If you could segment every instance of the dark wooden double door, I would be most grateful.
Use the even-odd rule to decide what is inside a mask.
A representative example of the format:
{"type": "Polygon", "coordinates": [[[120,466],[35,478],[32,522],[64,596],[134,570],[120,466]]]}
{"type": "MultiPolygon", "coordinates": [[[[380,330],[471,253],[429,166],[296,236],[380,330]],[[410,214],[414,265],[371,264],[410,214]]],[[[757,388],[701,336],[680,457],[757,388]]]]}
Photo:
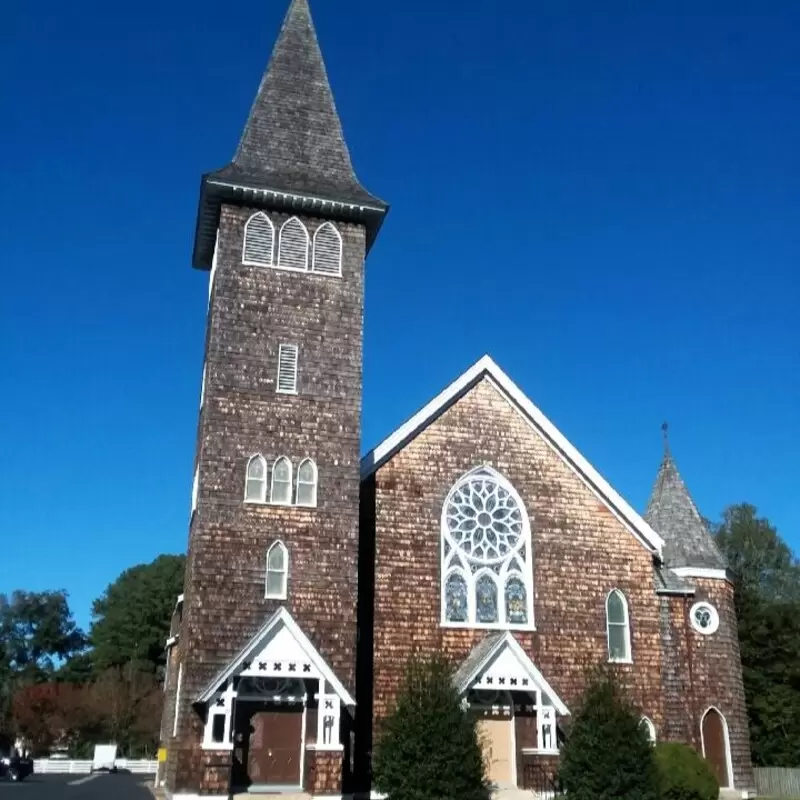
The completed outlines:
{"type": "Polygon", "coordinates": [[[232,783],[235,788],[244,788],[254,785],[285,786],[301,786],[302,719],[302,705],[273,706],[266,708],[261,704],[244,703],[237,704],[235,726],[232,783]]]}

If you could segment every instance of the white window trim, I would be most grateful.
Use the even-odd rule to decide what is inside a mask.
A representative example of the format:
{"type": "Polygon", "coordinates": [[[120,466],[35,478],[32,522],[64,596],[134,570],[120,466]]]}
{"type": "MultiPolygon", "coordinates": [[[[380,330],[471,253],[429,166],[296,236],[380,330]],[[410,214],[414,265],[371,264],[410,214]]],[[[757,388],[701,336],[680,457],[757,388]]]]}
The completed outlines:
{"type": "Polygon", "coordinates": [[[293,216],[284,222],[280,229],[278,239],[278,256],[275,262],[275,268],[297,272],[309,272],[309,260],[310,238],[307,227],[297,216],[293,216]],[[283,237],[284,231],[287,226],[294,221],[298,222],[305,234],[305,267],[301,267],[287,266],[281,262],[281,250],[283,243],[283,237]]]}
{"type": "Polygon", "coordinates": [[[242,242],[242,262],[244,265],[260,267],[273,267],[275,264],[275,226],[268,216],[262,211],[258,211],[249,217],[244,227],[244,232],[242,242]],[[271,244],[268,262],[249,260],[246,257],[246,249],[248,229],[252,221],[257,218],[264,219],[268,224],[271,231],[271,244]]]}
{"type": "Polygon", "coordinates": [[[299,345],[291,343],[280,343],[278,350],[278,358],[276,382],[276,390],[277,394],[297,395],[299,354],[299,345]],[[293,389],[282,389],[280,384],[281,380],[281,365],[283,353],[288,350],[294,350],[294,356],[293,389]]]}
{"type": "Polygon", "coordinates": [[[318,469],[314,460],[308,457],[300,462],[297,470],[295,484],[295,505],[299,507],[312,508],[317,507],[318,493],[318,469]],[[313,485],[313,502],[309,503],[301,503],[299,499],[299,488],[301,484],[300,475],[302,469],[305,464],[311,464],[314,476],[313,483],[301,482],[305,486],[313,485]]]}
{"type": "Polygon", "coordinates": [[[467,472],[455,481],[443,503],[440,522],[440,627],[464,629],[536,631],[533,602],[534,589],[533,585],[532,540],[529,518],[524,502],[512,484],[500,473],[489,465],[481,465],[467,472]],[[524,559],[517,553],[510,555],[498,575],[490,569],[482,567],[474,573],[460,566],[447,566],[458,546],[450,538],[447,525],[447,509],[451,496],[464,483],[478,472],[486,472],[494,481],[511,495],[521,512],[523,521],[522,544],[527,554],[524,559]],[[489,574],[498,589],[498,621],[489,623],[476,622],[475,589],[478,577],[489,574]],[[447,578],[454,573],[460,574],[467,584],[467,622],[447,620],[446,586],[447,578]],[[506,623],[505,585],[511,575],[521,579],[526,591],[527,623],[506,623]],[[445,557],[444,541],[449,541],[451,552],[445,557]],[[511,560],[517,560],[522,569],[510,568],[511,560]]]}
{"type": "Polygon", "coordinates": [[[274,599],[283,600],[287,599],[288,595],[289,559],[289,553],[284,543],[280,540],[276,540],[267,550],[265,565],[265,588],[264,595],[265,599],[274,599]],[[283,556],[283,570],[271,570],[269,564],[270,555],[275,548],[281,549],[283,556]],[[268,590],[269,582],[269,573],[282,574],[282,591],[279,593],[274,593],[270,594],[268,590]]]}
{"type": "Polygon", "coordinates": [[[624,592],[617,588],[612,588],[606,596],[605,605],[608,663],[633,664],[631,642],[630,619],[629,606],[627,598],[624,592]],[[608,606],[609,600],[615,592],[622,598],[625,615],[625,620],[624,624],[625,638],[626,656],[621,658],[611,656],[611,648],[610,631],[612,624],[616,627],[622,627],[622,623],[611,623],[609,619],[608,606]]]}
{"type": "Polygon", "coordinates": [[[286,456],[279,456],[273,464],[271,474],[269,499],[270,505],[291,506],[292,502],[293,476],[293,469],[291,460],[286,456]],[[289,466],[289,495],[286,501],[274,500],[275,478],[275,467],[282,461],[286,461],[289,466]]]}
{"type": "Polygon", "coordinates": [[[245,504],[262,504],[266,503],[267,488],[269,476],[266,460],[261,453],[256,453],[249,458],[247,463],[245,479],[244,500],[245,504]],[[250,480],[257,481],[249,477],[250,465],[256,460],[261,460],[264,470],[264,477],[262,483],[262,489],[260,498],[256,500],[248,498],[247,488],[250,480]]]}
{"type": "Polygon", "coordinates": [[[237,694],[233,687],[233,680],[229,679],[222,697],[224,703],[223,707],[217,707],[215,700],[208,704],[206,722],[204,728],[204,736],[201,745],[201,749],[222,751],[233,750],[232,733],[232,716],[233,702],[237,694]],[[224,716],[223,742],[213,742],[213,729],[214,719],[218,716],[224,716]]]}
{"type": "Polygon", "coordinates": [[[180,700],[182,688],[182,678],[183,674],[182,663],[179,664],[176,690],[173,723],[172,737],[175,738],[178,734],[180,707],[180,700]]]}
{"type": "Polygon", "coordinates": [[[705,636],[711,636],[719,630],[720,620],[719,614],[715,606],[711,603],[707,601],[698,601],[691,607],[689,615],[690,623],[693,629],[698,633],[705,636]],[[695,621],[695,613],[699,608],[703,608],[709,611],[711,615],[711,626],[708,628],[703,628],[695,621]]]}
{"type": "Polygon", "coordinates": [[[729,789],[735,790],[732,760],[727,719],[718,707],[713,705],[708,707],[701,717],[700,722],[701,745],[703,758],[706,758],[704,737],[703,730],[703,722],[708,713],[713,710],[719,715],[722,721],[723,729],[727,771],[728,777],[729,789]]]}
{"type": "Polygon", "coordinates": [[[315,232],[313,237],[312,260],[311,272],[328,277],[342,277],[343,243],[341,233],[333,223],[328,221],[319,226],[315,232]],[[332,230],[335,234],[338,240],[339,249],[338,252],[338,272],[334,273],[316,270],[317,254],[317,238],[319,233],[325,230],[332,230]]]}
{"type": "Polygon", "coordinates": [[[646,716],[642,716],[639,722],[639,726],[645,727],[648,735],[648,739],[654,747],[657,742],[657,734],[655,726],[651,719],[646,716]]]}

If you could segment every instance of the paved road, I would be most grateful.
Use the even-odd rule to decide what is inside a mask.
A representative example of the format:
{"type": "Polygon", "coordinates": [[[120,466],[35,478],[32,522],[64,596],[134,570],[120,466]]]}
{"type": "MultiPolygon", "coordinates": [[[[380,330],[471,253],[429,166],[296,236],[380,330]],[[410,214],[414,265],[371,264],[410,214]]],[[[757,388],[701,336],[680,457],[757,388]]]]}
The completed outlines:
{"type": "Polygon", "coordinates": [[[120,774],[81,775],[35,775],[18,784],[0,780],[0,800],[153,800],[153,796],[145,784],[152,781],[152,776],[144,776],[120,774]]]}

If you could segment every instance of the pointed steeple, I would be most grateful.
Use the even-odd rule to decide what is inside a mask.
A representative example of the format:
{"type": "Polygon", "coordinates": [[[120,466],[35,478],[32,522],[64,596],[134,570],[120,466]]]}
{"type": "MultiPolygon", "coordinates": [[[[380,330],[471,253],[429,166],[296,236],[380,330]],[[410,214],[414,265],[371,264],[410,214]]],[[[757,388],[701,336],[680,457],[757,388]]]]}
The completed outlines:
{"type": "Polygon", "coordinates": [[[663,552],[665,564],[670,567],[681,567],[725,569],[727,564],[698,510],[680,474],[670,451],[666,423],[662,427],[664,434],[664,455],[645,514],[646,521],[661,535],[665,543],[663,552]]]}
{"type": "Polygon", "coordinates": [[[221,169],[204,176],[201,209],[195,252],[195,266],[209,266],[213,242],[204,227],[204,212],[216,224],[215,208],[203,208],[203,200],[237,193],[241,199],[264,200],[297,209],[299,205],[311,212],[335,211],[338,217],[363,222],[367,228],[368,247],[373,240],[388,208],[387,204],[364,189],[354,172],[330,86],[307,0],[292,0],[253,104],[232,162],[221,169]]]}

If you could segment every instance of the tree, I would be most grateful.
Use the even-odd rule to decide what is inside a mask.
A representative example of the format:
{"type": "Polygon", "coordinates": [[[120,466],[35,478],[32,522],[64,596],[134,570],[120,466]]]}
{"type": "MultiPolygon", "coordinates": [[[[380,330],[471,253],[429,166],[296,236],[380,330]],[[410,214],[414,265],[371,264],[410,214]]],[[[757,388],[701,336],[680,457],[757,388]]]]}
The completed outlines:
{"type": "Polygon", "coordinates": [[[559,786],[571,800],[658,800],[658,777],[652,746],[640,722],[641,717],[632,706],[612,672],[599,669],[590,675],[586,690],[563,748],[558,777],[559,786]]]}
{"type": "Polygon", "coordinates": [[[76,711],[81,708],[82,703],[77,696],[80,692],[80,688],[69,684],[51,682],[21,687],[15,694],[13,700],[13,720],[17,734],[22,736],[35,754],[46,754],[56,744],[68,746],[74,737],[74,728],[77,722],[76,711]]]}
{"type": "Polygon", "coordinates": [[[439,657],[426,661],[412,659],[407,665],[405,679],[398,696],[396,706],[384,724],[373,756],[373,775],[376,787],[392,800],[489,800],[490,788],[484,774],[484,767],[474,719],[461,705],[458,693],[452,682],[450,665],[439,657]]]}
{"type": "Polygon", "coordinates": [[[655,751],[659,777],[660,800],[717,800],[719,793],[719,784],[708,762],[704,759],[691,747],[685,744],[673,742],[664,742],[657,745],[655,751]]]}
{"type": "Polygon", "coordinates": [[[753,759],[757,765],[794,767],[800,748],[800,564],[776,529],[767,519],[758,517],[756,508],[746,503],[726,509],[716,532],[717,540],[735,574],[735,599],[753,759]]]}
{"type": "Polygon", "coordinates": [[[141,564],[125,570],[93,604],[92,612],[94,618],[90,633],[90,641],[94,649],[92,657],[95,670],[102,672],[108,669],[133,664],[134,669],[157,673],[164,664],[165,656],[164,648],[177,596],[182,592],[185,558],[181,555],[161,555],[149,564],[141,564]]]}

